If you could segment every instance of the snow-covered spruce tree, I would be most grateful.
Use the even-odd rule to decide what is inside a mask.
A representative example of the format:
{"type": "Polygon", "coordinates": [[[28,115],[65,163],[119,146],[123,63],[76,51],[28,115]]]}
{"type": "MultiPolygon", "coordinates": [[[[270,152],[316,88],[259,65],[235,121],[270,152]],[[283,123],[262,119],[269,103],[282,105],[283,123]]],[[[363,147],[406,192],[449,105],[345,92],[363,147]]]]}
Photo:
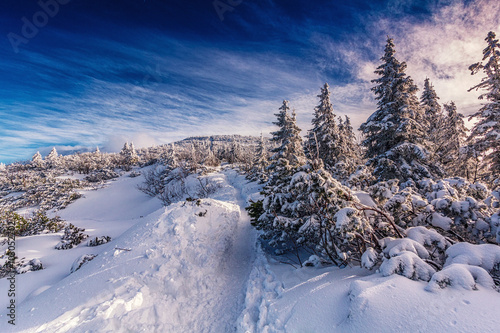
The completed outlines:
{"type": "Polygon", "coordinates": [[[474,64],[469,67],[472,75],[476,74],[481,71],[485,74],[480,83],[469,89],[468,91],[482,89],[487,91],[480,95],[479,99],[488,101],[479,111],[471,115],[470,119],[474,118],[478,118],[479,122],[475,124],[470,135],[470,139],[476,151],[484,154],[483,163],[487,166],[491,182],[500,176],[500,45],[495,33],[490,31],[485,39],[487,46],[483,51],[483,56],[482,61],[486,61],[486,63],[480,62],[474,64]]]}
{"type": "MultiPolygon", "coordinates": [[[[297,168],[304,164],[306,160],[302,145],[302,140],[300,136],[300,129],[296,124],[295,114],[290,115],[290,109],[288,105],[288,101],[284,100],[279,112],[275,114],[277,121],[272,123],[280,129],[272,133],[272,141],[276,144],[276,148],[272,149],[273,154],[270,159],[270,164],[267,168],[269,179],[264,188],[263,192],[266,197],[272,196],[284,199],[290,196],[286,188],[297,168]]],[[[275,245],[276,240],[282,238],[283,242],[288,242],[294,239],[288,239],[285,233],[281,235],[281,231],[274,226],[271,218],[259,218],[262,209],[255,212],[253,225],[259,229],[264,230],[264,238],[271,240],[272,244],[275,245]]],[[[272,202],[266,199],[262,208],[272,214],[276,210],[271,206],[272,202]]],[[[260,202],[255,204],[260,206],[260,202]]]]}
{"type": "Polygon", "coordinates": [[[436,151],[439,147],[440,143],[440,134],[444,124],[442,115],[441,106],[438,101],[439,98],[436,93],[433,86],[430,82],[429,78],[426,78],[424,82],[424,88],[422,92],[420,103],[423,113],[425,124],[425,130],[428,142],[429,143],[428,148],[432,155],[432,160],[435,162],[440,159],[436,155],[436,151]]]}
{"type": "Polygon", "coordinates": [[[321,93],[317,96],[320,100],[318,105],[314,108],[314,116],[312,120],[313,128],[308,133],[306,146],[309,159],[315,159],[320,158],[327,170],[333,170],[341,154],[340,147],[340,134],[336,115],[334,114],[333,107],[330,100],[330,93],[328,84],[326,82],[321,89],[321,93]]]}
{"type": "Polygon", "coordinates": [[[130,145],[127,141],[120,152],[121,163],[123,168],[126,170],[130,170],[132,166],[138,163],[139,162],[139,158],[137,154],[133,143],[130,143],[130,145]]]}
{"type": "Polygon", "coordinates": [[[372,246],[372,238],[373,230],[368,221],[357,207],[361,205],[358,200],[347,187],[342,185],[323,169],[321,160],[315,160],[292,170],[293,175],[270,191],[266,191],[266,197],[263,203],[263,212],[256,222],[256,226],[264,231],[263,238],[269,241],[269,245],[277,248],[277,253],[294,252],[297,257],[298,264],[302,264],[298,249],[304,248],[337,265],[346,264],[353,260],[360,261],[362,253],[366,250],[367,246],[372,246]]]}
{"type": "Polygon", "coordinates": [[[447,175],[452,176],[466,176],[466,152],[464,148],[465,141],[467,137],[467,129],[465,126],[462,114],[457,112],[456,104],[452,101],[449,103],[444,105],[445,115],[443,125],[440,130],[439,139],[439,143],[436,150],[436,154],[439,158],[438,162],[442,165],[445,170],[447,175]]]}
{"type": "Polygon", "coordinates": [[[45,159],[46,164],[48,168],[55,168],[59,167],[60,163],[60,158],[55,147],[53,147],[51,151],[47,156],[45,159]]]}
{"type": "Polygon", "coordinates": [[[334,177],[340,180],[346,180],[351,174],[355,172],[357,168],[362,162],[361,155],[361,150],[357,142],[356,136],[353,130],[349,117],[345,115],[345,121],[339,120],[339,146],[340,156],[335,168],[334,177]]]}
{"type": "Polygon", "coordinates": [[[268,178],[267,172],[267,168],[269,165],[268,154],[265,141],[262,132],[260,138],[260,139],[257,145],[254,158],[252,162],[252,168],[249,174],[249,179],[254,180],[258,180],[262,182],[266,182],[268,178]]]}
{"type": "Polygon", "coordinates": [[[42,168],[45,166],[45,162],[43,159],[41,154],[37,151],[38,152],[34,154],[32,158],[31,163],[30,163],[32,167],[37,168],[42,168]]]}
{"type": "Polygon", "coordinates": [[[277,165],[281,164],[280,159],[286,160],[290,165],[295,166],[300,165],[305,163],[305,156],[302,143],[302,139],[300,136],[301,129],[297,126],[295,111],[290,114],[290,109],[288,105],[288,101],[284,99],[282,106],[278,109],[280,110],[276,115],[277,121],[272,123],[280,128],[279,130],[271,133],[273,137],[271,140],[277,144],[277,147],[271,150],[273,154],[271,157],[271,164],[268,170],[273,171],[277,165]]]}
{"type": "Polygon", "coordinates": [[[366,148],[366,156],[369,160],[369,164],[373,166],[375,175],[381,180],[387,180],[393,178],[397,178],[403,181],[410,178],[417,180],[427,177],[440,175],[441,171],[431,165],[428,152],[425,148],[423,115],[416,94],[418,89],[411,78],[404,73],[407,66],[405,62],[400,62],[396,59],[393,39],[388,37],[384,55],[381,59],[383,63],[375,71],[380,77],[371,81],[377,84],[372,88],[378,101],[378,109],[359,127],[365,137],[363,144],[366,148]]]}

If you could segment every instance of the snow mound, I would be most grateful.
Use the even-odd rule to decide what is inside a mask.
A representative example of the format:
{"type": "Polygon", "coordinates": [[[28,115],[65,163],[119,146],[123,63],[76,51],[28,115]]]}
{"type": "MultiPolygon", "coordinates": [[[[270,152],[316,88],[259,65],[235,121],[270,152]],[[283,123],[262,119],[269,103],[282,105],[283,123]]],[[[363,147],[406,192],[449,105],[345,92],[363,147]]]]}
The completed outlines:
{"type": "Polygon", "coordinates": [[[418,256],[414,252],[404,251],[395,256],[393,256],[389,259],[384,260],[380,267],[380,271],[383,276],[389,276],[395,274],[401,275],[413,280],[418,280],[429,281],[436,270],[426,263],[418,256]]]}
{"type": "Polygon", "coordinates": [[[377,252],[371,247],[369,247],[363,254],[361,258],[361,266],[369,270],[373,268],[378,261],[379,261],[377,252]]]}
{"type": "Polygon", "coordinates": [[[486,270],[480,267],[463,264],[453,264],[446,267],[442,270],[434,274],[428,284],[425,290],[435,292],[446,287],[450,287],[458,289],[473,290],[477,290],[476,282],[477,283],[487,288],[493,289],[495,285],[493,280],[486,270]]]}
{"type": "Polygon", "coordinates": [[[417,242],[422,245],[429,246],[429,247],[435,245],[439,250],[444,250],[450,246],[450,243],[441,235],[433,229],[428,229],[422,226],[418,226],[416,227],[412,227],[405,230],[406,235],[411,239],[417,242]]]}
{"type": "Polygon", "coordinates": [[[414,240],[409,238],[395,239],[391,237],[387,237],[379,241],[384,253],[387,257],[393,257],[398,255],[403,252],[409,251],[412,252],[420,257],[425,259],[429,257],[429,253],[422,244],[414,240]]]}
{"type": "Polygon", "coordinates": [[[498,269],[500,264],[500,246],[489,244],[476,245],[468,243],[462,242],[453,245],[446,250],[447,258],[445,265],[446,266],[453,264],[463,264],[481,267],[482,268],[489,272],[496,268],[498,269]]]}

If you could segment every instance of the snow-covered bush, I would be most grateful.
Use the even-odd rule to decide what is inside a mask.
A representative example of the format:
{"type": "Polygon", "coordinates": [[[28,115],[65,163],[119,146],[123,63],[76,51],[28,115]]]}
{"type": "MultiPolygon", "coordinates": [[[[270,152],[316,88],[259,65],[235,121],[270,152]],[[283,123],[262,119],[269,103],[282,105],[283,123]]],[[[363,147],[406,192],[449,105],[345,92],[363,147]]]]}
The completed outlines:
{"type": "Polygon", "coordinates": [[[473,266],[465,264],[451,264],[440,271],[434,274],[426,287],[426,290],[434,292],[447,287],[469,290],[477,290],[477,284],[487,288],[496,288],[492,278],[485,269],[477,266],[473,266]]]}
{"type": "Polygon", "coordinates": [[[64,230],[64,234],[61,238],[61,242],[58,243],[55,247],[55,249],[62,250],[70,249],[79,244],[85,239],[88,238],[88,235],[83,233],[85,229],[77,227],[70,223],[64,230]]]}
{"type": "Polygon", "coordinates": [[[16,269],[17,274],[22,274],[26,273],[30,271],[36,271],[44,269],[44,268],[41,262],[38,258],[33,258],[35,259],[32,259],[26,263],[22,259],[16,269]]]}
{"type": "Polygon", "coordinates": [[[102,182],[119,177],[119,174],[112,170],[108,169],[104,169],[102,170],[98,170],[93,172],[87,176],[85,178],[86,181],[93,183],[102,182]]]}
{"type": "Polygon", "coordinates": [[[109,236],[99,236],[101,237],[96,237],[88,241],[88,246],[91,247],[98,246],[107,243],[111,241],[111,237],[109,236]]]}
{"type": "Polygon", "coordinates": [[[388,276],[394,274],[398,274],[414,280],[418,280],[429,281],[436,271],[432,266],[425,262],[416,254],[410,251],[402,251],[383,261],[380,267],[380,270],[383,276],[388,276]]]}
{"type": "Polygon", "coordinates": [[[80,269],[81,267],[90,261],[94,259],[97,255],[91,254],[85,254],[81,256],[74,261],[70,270],[70,273],[73,273],[80,269]]]}
{"type": "Polygon", "coordinates": [[[54,233],[59,231],[67,224],[58,216],[51,218],[47,217],[45,213],[41,211],[35,213],[31,216],[27,218],[23,217],[12,211],[0,211],[0,236],[6,236],[9,232],[8,226],[14,225],[14,234],[17,236],[29,236],[44,233],[54,233]]]}

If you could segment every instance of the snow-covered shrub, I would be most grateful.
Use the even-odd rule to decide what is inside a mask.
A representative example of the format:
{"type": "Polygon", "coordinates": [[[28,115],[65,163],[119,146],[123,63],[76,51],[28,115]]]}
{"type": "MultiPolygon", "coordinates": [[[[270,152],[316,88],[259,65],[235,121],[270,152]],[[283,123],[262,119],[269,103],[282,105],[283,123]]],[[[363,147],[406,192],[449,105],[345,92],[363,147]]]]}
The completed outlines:
{"type": "Polygon", "coordinates": [[[64,229],[64,234],[61,239],[63,239],[55,247],[55,249],[62,250],[70,249],[79,244],[85,239],[88,238],[88,235],[82,232],[86,229],[76,227],[72,223],[64,229]]]}
{"type": "Polygon", "coordinates": [[[391,237],[387,237],[379,241],[382,251],[386,258],[390,258],[398,255],[404,252],[411,252],[423,259],[429,258],[429,254],[427,250],[424,246],[417,242],[409,238],[405,238],[395,239],[391,237]]]}
{"type": "Polygon", "coordinates": [[[100,170],[92,172],[92,173],[85,177],[85,180],[92,183],[102,182],[119,177],[119,174],[114,171],[115,170],[107,169],[102,169],[104,170],[100,170]]]}
{"type": "Polygon", "coordinates": [[[445,265],[446,266],[453,264],[464,264],[481,267],[487,271],[491,272],[498,269],[500,264],[500,246],[492,244],[482,244],[478,245],[462,242],[453,245],[446,250],[447,257],[445,265]]]}
{"type": "Polygon", "coordinates": [[[88,241],[88,246],[91,247],[98,246],[107,243],[111,241],[111,237],[109,236],[99,236],[101,237],[96,237],[88,241]]]}
{"type": "Polygon", "coordinates": [[[133,170],[135,171],[130,172],[129,177],[134,178],[140,176],[141,176],[142,173],[139,171],[133,170]]]}
{"type": "Polygon", "coordinates": [[[0,236],[6,236],[9,232],[8,225],[14,225],[15,227],[14,232],[16,236],[29,236],[44,233],[54,233],[59,231],[67,224],[57,216],[53,218],[47,217],[44,212],[39,211],[35,213],[29,218],[25,218],[12,211],[0,211],[0,236]]]}
{"type": "Polygon", "coordinates": [[[380,271],[383,276],[388,276],[394,274],[402,275],[413,280],[418,280],[429,281],[436,271],[434,268],[422,260],[418,255],[413,252],[407,251],[403,251],[383,261],[380,267],[380,271]]]}
{"type": "Polygon", "coordinates": [[[380,261],[380,258],[378,254],[372,247],[368,247],[361,257],[361,266],[365,268],[370,270],[374,268],[380,261]]]}
{"type": "Polygon", "coordinates": [[[44,268],[41,262],[38,258],[33,258],[35,259],[31,259],[28,263],[25,263],[23,259],[19,264],[16,269],[17,274],[23,274],[30,271],[36,271],[41,270],[44,268]]]}
{"type": "Polygon", "coordinates": [[[455,263],[448,266],[442,270],[434,274],[426,287],[426,290],[434,292],[447,287],[469,290],[478,290],[476,283],[487,288],[496,288],[492,278],[485,269],[481,268],[481,267],[455,263]]]}
{"type": "Polygon", "coordinates": [[[80,269],[81,267],[90,261],[94,259],[97,255],[91,254],[85,254],[81,256],[74,261],[70,270],[70,273],[73,273],[80,269]]]}

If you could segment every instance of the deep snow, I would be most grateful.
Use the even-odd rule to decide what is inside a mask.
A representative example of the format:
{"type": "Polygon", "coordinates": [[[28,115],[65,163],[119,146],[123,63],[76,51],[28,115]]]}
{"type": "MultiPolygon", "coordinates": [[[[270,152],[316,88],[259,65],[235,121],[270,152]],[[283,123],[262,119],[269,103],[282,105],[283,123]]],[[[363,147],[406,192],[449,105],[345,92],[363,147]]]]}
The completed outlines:
{"type": "MultiPolygon", "coordinates": [[[[479,284],[474,292],[458,287],[428,291],[426,282],[410,280],[398,275],[386,277],[359,267],[307,267],[296,269],[264,254],[256,242],[256,234],[244,209],[250,199],[258,199],[260,186],[248,182],[234,170],[229,169],[204,176],[221,185],[218,191],[206,199],[199,201],[181,201],[164,208],[157,199],[148,197],[137,189],[142,177],[132,178],[124,176],[97,191],[91,191],[59,213],[67,221],[86,228],[91,237],[108,235],[113,238],[111,242],[97,247],[87,247],[86,242],[73,249],[61,251],[53,249],[61,234],[41,235],[21,238],[17,241],[21,256],[41,259],[46,269],[17,276],[17,327],[9,326],[3,310],[0,319],[0,332],[318,332],[495,332],[500,325],[500,294],[479,284]],[[73,274],[69,274],[73,261],[85,253],[99,255],[73,274]]],[[[6,279],[0,281],[1,305],[5,309],[6,279]]],[[[368,203],[371,199],[362,193],[356,193],[368,203]]]]}

